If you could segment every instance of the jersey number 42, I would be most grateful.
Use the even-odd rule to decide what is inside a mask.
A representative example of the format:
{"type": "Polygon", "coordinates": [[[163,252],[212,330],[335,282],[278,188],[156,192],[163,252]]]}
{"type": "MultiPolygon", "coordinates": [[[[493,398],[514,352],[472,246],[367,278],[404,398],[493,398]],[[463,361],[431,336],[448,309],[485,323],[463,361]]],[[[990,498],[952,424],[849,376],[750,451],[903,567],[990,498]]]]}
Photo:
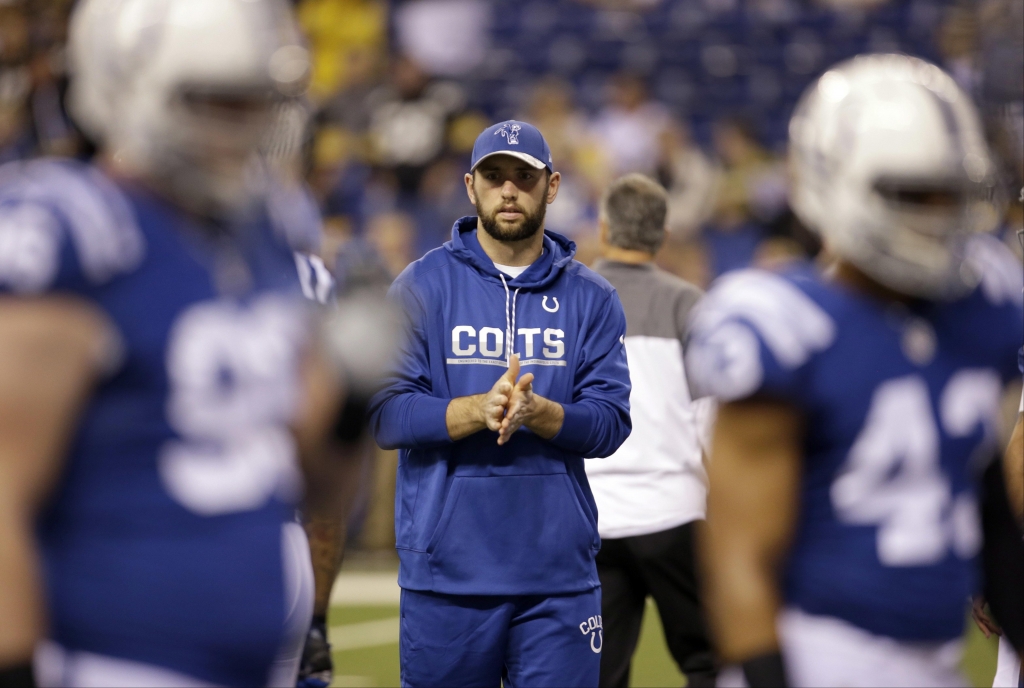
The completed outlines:
{"type": "Polygon", "coordinates": [[[970,489],[953,498],[950,481],[940,464],[941,428],[949,438],[966,438],[982,428],[989,443],[994,440],[1001,384],[997,375],[990,369],[964,369],[953,375],[939,396],[939,408],[934,410],[926,381],[917,374],[889,380],[876,387],[864,425],[831,488],[831,500],[839,521],[851,524],[877,526],[877,556],[883,565],[896,567],[927,566],[943,560],[951,549],[959,558],[968,559],[977,553],[981,539],[975,497],[970,489]]]}

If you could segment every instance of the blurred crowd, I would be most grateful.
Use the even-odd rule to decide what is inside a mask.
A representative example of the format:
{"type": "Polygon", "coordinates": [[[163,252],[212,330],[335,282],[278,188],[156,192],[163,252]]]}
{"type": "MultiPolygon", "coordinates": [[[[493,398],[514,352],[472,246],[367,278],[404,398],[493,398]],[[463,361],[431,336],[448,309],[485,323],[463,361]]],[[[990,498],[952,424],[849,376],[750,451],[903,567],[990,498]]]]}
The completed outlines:
{"type": "MultiPolygon", "coordinates": [[[[495,120],[515,117],[535,124],[545,133],[563,180],[558,199],[549,211],[548,226],[572,237],[585,263],[595,255],[596,202],[609,180],[628,171],[649,174],[670,189],[672,238],[660,258],[664,266],[702,286],[727,269],[817,253],[817,242],[788,213],[785,202],[784,125],[796,94],[832,60],[865,49],[901,49],[937,59],[962,85],[986,103],[994,142],[1008,162],[1008,185],[1020,186],[1023,97],[1020,74],[990,67],[1020,64],[1022,3],[1011,0],[900,0],[896,2],[813,3],[808,0],[553,0],[549,2],[506,3],[489,0],[298,0],[295,5],[313,51],[307,179],[325,215],[325,261],[331,265],[338,248],[355,239],[376,248],[393,274],[446,239],[456,218],[472,213],[462,182],[474,136],[495,120]],[[822,43],[842,30],[844,48],[823,55],[822,43]],[[690,56],[672,52],[687,45],[687,38],[700,48],[690,56]],[[773,72],[770,45],[780,46],[778,71],[773,72]],[[588,48],[595,44],[614,57],[605,59],[588,48]]],[[[67,19],[73,0],[0,0],[0,162],[46,155],[88,155],[88,147],[62,109],[67,19]]]]}
{"type": "MultiPolygon", "coordinates": [[[[448,238],[454,219],[472,212],[461,180],[475,135],[495,120],[514,117],[536,124],[547,137],[564,182],[546,225],[575,239],[584,262],[595,254],[596,202],[609,180],[630,171],[656,177],[670,192],[672,237],[660,258],[664,266],[701,286],[730,269],[816,253],[817,240],[799,227],[786,207],[785,126],[796,94],[832,60],[867,49],[901,49],[938,60],[971,92],[989,105],[994,141],[1007,161],[1008,187],[1020,184],[1022,92],[1019,55],[1022,3],[1011,0],[912,0],[824,3],[807,0],[565,0],[507,3],[491,0],[297,0],[296,9],[313,51],[308,180],[325,216],[324,260],[330,265],[339,247],[356,238],[373,246],[393,273],[448,238]],[[822,41],[842,35],[845,47],[823,54],[822,41]],[[779,69],[773,73],[770,46],[779,45],[779,69]],[[688,38],[701,49],[680,58],[688,38]],[[614,58],[593,54],[594,44],[614,58]]],[[[63,111],[65,22],[73,0],[0,0],[0,162],[40,155],[87,155],[89,149],[63,111]]]]}
{"type": "Polygon", "coordinates": [[[798,93],[830,63],[866,50],[903,50],[938,61],[999,120],[992,133],[1007,165],[1007,188],[1020,186],[1021,109],[1020,56],[1021,3],[1001,0],[900,0],[896,2],[819,3],[808,0],[553,0],[507,3],[491,0],[413,0],[389,3],[371,0],[302,0],[297,8],[316,55],[311,93],[317,112],[310,182],[324,209],[330,241],[326,251],[356,235],[374,244],[394,272],[448,238],[454,219],[472,212],[461,183],[475,135],[492,122],[511,117],[535,123],[546,136],[564,183],[549,212],[546,226],[574,238],[585,263],[596,254],[596,203],[603,189],[617,176],[634,171],[654,177],[669,190],[671,239],[660,257],[663,266],[699,285],[732,268],[815,255],[819,242],[796,222],[786,205],[785,126],[798,93]],[[772,72],[772,55],[759,56],[743,39],[780,47],[779,67],[772,72]],[[701,47],[693,56],[672,53],[688,41],[701,47]],[[841,34],[844,38],[826,51],[821,43],[841,34]],[[704,40],[702,29],[719,37],[704,40]]]}

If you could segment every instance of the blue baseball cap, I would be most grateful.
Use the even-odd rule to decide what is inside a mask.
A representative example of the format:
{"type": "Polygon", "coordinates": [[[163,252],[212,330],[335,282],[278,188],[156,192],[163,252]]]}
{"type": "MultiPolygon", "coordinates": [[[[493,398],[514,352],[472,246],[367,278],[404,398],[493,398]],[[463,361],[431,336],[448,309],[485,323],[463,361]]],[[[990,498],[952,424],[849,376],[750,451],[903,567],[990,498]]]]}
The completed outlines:
{"type": "Polygon", "coordinates": [[[525,162],[536,169],[546,168],[553,173],[553,166],[550,149],[540,131],[529,123],[513,120],[509,120],[494,125],[484,130],[476,139],[472,153],[470,173],[474,171],[483,160],[491,156],[500,154],[513,156],[525,162]]]}

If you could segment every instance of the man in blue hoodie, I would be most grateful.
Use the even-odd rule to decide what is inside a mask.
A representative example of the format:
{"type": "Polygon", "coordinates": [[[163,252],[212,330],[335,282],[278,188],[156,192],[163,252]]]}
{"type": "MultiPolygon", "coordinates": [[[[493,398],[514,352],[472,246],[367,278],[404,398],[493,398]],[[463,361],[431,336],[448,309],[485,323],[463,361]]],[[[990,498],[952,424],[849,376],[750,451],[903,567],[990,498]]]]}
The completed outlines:
{"type": "Polygon", "coordinates": [[[602,640],[599,581],[593,560],[600,546],[595,505],[584,470],[583,458],[610,456],[630,434],[629,379],[624,345],[625,319],[618,297],[607,281],[574,260],[575,244],[543,227],[546,205],[555,200],[560,179],[541,133],[528,123],[509,121],[487,128],[476,141],[465,187],[479,215],[458,220],[450,241],[405,269],[389,292],[408,312],[411,331],[397,370],[371,404],[371,429],[382,448],[400,448],[396,502],[396,534],[402,587],[400,653],[403,686],[556,686],[597,686],[602,640]]]}

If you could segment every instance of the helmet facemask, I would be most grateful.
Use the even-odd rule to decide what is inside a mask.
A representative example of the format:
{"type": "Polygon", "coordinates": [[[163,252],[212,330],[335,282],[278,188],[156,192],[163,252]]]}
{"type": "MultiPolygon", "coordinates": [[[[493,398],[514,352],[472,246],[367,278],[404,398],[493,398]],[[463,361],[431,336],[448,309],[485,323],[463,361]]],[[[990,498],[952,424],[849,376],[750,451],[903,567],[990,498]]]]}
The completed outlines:
{"type": "Polygon", "coordinates": [[[189,211],[212,219],[227,220],[242,214],[255,202],[262,190],[258,174],[257,153],[272,128],[275,107],[282,100],[268,89],[221,89],[181,86],[172,94],[164,115],[166,124],[160,137],[152,137],[145,144],[145,154],[135,162],[138,170],[148,181],[189,211]]]}
{"type": "Polygon", "coordinates": [[[850,225],[847,231],[829,231],[828,238],[835,251],[877,282],[908,296],[937,299],[955,298],[974,286],[976,278],[961,271],[967,239],[972,232],[970,188],[952,179],[947,184],[934,179],[920,180],[882,178],[875,181],[864,194],[836,204],[836,223],[850,225]]]}

